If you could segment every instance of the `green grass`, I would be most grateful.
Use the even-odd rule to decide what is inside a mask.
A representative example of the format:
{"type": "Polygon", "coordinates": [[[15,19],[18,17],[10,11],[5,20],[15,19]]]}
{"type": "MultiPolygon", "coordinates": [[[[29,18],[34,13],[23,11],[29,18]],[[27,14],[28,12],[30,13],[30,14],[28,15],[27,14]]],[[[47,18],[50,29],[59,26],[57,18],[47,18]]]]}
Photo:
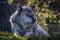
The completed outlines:
{"type": "Polygon", "coordinates": [[[24,37],[20,37],[22,36],[15,37],[12,33],[4,32],[0,32],[0,40],[58,40],[59,37],[60,39],[60,37],[55,36],[47,37],[43,37],[39,36],[38,38],[38,36],[34,36],[26,37],[28,36],[24,37]]]}

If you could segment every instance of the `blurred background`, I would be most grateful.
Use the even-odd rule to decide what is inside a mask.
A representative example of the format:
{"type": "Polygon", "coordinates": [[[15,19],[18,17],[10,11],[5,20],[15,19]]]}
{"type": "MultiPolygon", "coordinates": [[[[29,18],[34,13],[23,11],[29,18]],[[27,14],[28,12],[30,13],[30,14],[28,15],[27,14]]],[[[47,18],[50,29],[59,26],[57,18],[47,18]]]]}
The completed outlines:
{"type": "Polygon", "coordinates": [[[42,26],[42,28],[46,30],[50,35],[51,36],[60,35],[60,0],[5,0],[1,1],[0,2],[0,32],[11,32],[11,26],[9,22],[9,19],[10,15],[14,13],[17,8],[17,3],[19,2],[21,6],[25,6],[24,5],[28,6],[33,7],[38,21],[38,24],[42,26]],[[3,3],[3,1],[4,1],[7,3],[3,3]]]}

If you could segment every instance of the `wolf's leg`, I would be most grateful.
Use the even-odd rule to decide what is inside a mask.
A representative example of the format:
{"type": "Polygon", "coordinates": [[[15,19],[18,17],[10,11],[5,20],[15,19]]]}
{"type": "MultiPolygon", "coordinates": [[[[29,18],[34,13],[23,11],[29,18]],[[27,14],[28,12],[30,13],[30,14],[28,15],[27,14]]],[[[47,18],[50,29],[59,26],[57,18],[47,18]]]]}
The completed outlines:
{"type": "Polygon", "coordinates": [[[37,27],[38,35],[49,36],[49,34],[42,28],[41,27],[41,26],[37,24],[37,27]]]}

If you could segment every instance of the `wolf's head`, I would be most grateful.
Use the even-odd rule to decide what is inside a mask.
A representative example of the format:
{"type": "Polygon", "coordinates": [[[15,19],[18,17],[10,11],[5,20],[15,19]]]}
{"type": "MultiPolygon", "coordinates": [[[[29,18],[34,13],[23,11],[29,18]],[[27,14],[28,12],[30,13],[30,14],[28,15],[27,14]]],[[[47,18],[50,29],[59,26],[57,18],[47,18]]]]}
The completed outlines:
{"type": "Polygon", "coordinates": [[[17,20],[16,18],[17,22],[19,22],[19,24],[21,24],[24,29],[31,27],[32,27],[32,25],[36,23],[36,19],[35,14],[32,8],[27,6],[22,6],[22,8],[19,4],[17,7],[17,11],[16,9],[17,13],[16,11],[17,17],[16,15],[17,20]]]}

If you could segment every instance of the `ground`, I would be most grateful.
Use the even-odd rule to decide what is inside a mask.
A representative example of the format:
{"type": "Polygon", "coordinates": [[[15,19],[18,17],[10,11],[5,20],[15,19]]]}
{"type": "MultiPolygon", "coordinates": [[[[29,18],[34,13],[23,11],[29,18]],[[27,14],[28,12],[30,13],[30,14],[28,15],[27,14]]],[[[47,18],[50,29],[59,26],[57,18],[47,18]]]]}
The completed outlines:
{"type": "Polygon", "coordinates": [[[15,37],[12,33],[6,32],[0,32],[0,40],[58,40],[59,37],[60,39],[60,37],[55,36],[57,37],[54,36],[50,37],[52,36],[48,37],[39,37],[35,36],[31,37],[33,36],[27,37],[28,36],[24,37],[20,37],[22,36],[15,37]]]}

